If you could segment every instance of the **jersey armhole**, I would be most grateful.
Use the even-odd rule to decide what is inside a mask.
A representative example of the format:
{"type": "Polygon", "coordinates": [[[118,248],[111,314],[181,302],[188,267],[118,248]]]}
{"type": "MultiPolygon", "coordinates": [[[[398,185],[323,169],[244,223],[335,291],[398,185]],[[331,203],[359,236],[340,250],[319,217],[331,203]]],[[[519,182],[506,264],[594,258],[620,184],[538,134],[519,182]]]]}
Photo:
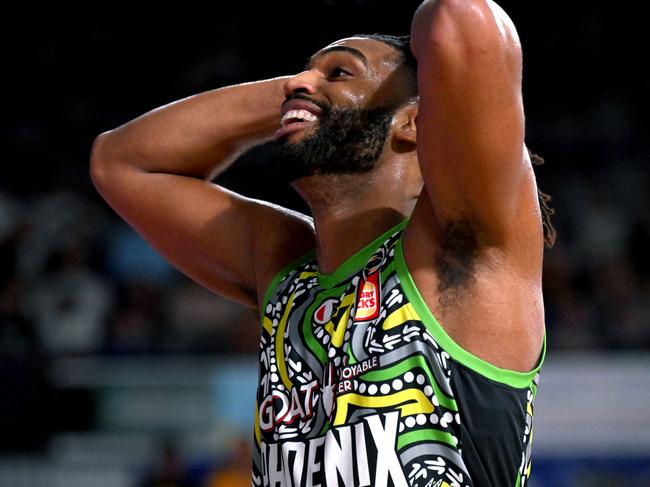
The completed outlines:
{"type": "Polygon", "coordinates": [[[419,318],[433,337],[448,354],[454,360],[468,368],[487,378],[514,388],[521,389],[530,387],[540,370],[545,358],[546,350],[546,331],[544,334],[543,345],[537,365],[530,372],[521,372],[500,368],[474,355],[457,344],[446,332],[426,304],[415,284],[406,264],[403,251],[403,232],[395,248],[395,262],[397,273],[405,294],[419,318]]]}

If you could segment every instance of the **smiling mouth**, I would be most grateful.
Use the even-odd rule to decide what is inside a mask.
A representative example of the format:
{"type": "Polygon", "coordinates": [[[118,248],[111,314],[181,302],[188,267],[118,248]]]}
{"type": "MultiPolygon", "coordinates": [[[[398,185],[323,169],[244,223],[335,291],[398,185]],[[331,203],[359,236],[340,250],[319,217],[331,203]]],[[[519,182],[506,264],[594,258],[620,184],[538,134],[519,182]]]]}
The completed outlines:
{"type": "Polygon", "coordinates": [[[320,117],[308,110],[300,108],[287,110],[283,115],[282,114],[280,127],[274,135],[274,140],[279,140],[292,133],[297,133],[314,126],[319,122],[320,117]]]}
{"type": "Polygon", "coordinates": [[[312,113],[308,111],[303,109],[297,110],[289,110],[282,116],[281,121],[281,126],[284,127],[294,123],[309,122],[314,122],[318,120],[318,117],[312,113]]]}

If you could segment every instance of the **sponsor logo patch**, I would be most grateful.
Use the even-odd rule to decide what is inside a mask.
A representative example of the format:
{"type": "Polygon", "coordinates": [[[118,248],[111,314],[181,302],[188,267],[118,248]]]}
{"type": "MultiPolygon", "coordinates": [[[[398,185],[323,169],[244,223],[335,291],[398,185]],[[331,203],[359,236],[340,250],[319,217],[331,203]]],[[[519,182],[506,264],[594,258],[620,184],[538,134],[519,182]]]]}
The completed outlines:
{"type": "Polygon", "coordinates": [[[379,314],[380,293],[379,272],[377,272],[370,274],[359,288],[355,318],[355,321],[368,321],[377,318],[379,314]]]}

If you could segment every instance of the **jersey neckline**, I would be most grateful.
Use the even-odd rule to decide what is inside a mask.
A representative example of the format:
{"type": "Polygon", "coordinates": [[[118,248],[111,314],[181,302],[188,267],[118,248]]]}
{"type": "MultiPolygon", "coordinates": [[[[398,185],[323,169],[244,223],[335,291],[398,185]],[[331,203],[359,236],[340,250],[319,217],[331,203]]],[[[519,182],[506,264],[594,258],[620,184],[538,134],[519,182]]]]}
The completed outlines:
{"type": "Polygon", "coordinates": [[[384,232],[362,248],[349,257],[330,274],[324,274],[318,271],[317,274],[319,286],[324,289],[329,289],[344,281],[361,269],[367,262],[370,257],[387,238],[394,233],[404,228],[409,219],[405,218],[400,222],[384,232]]]}

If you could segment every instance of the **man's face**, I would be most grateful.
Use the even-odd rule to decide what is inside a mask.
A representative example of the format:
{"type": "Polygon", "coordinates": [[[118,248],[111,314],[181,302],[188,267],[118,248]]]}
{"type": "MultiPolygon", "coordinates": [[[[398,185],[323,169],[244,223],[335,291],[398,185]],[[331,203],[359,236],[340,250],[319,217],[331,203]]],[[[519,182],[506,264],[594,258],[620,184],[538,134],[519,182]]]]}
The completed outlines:
{"type": "Polygon", "coordinates": [[[401,57],[393,48],[379,41],[363,38],[351,38],[335,42],[320,51],[310,58],[305,70],[288,81],[285,86],[287,98],[282,107],[282,127],[276,132],[273,157],[276,170],[285,178],[291,181],[314,174],[339,174],[365,172],[371,170],[381,155],[390,129],[393,114],[400,99],[404,99],[404,84],[394,74],[401,57]]]}

